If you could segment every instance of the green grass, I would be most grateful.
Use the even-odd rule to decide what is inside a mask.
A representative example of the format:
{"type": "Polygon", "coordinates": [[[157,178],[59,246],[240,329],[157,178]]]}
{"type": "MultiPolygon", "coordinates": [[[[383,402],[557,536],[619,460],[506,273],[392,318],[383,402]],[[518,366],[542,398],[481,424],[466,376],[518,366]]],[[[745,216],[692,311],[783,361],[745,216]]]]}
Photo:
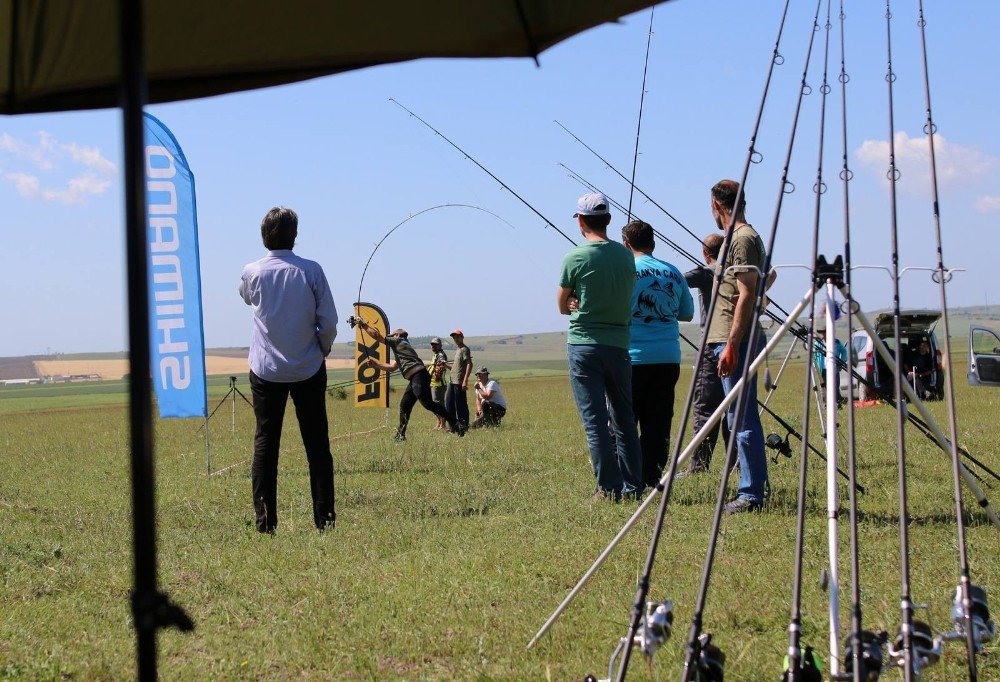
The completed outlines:
{"type": "MultiPolygon", "coordinates": [[[[211,428],[214,468],[242,463],[223,475],[205,478],[204,442],[196,420],[156,422],[160,585],[197,621],[196,632],[160,635],[161,679],[581,679],[588,671],[603,675],[611,649],[623,632],[654,516],[645,517],[541,644],[530,652],[524,646],[636,506],[586,503],[594,486],[583,435],[565,377],[531,377],[503,382],[512,409],[502,429],[457,438],[429,430],[434,420],[418,407],[405,445],[394,444],[389,430],[335,440],[338,527],[323,536],[312,529],[306,463],[290,407],[283,444],[279,487],[280,525],[275,538],[253,533],[248,476],[254,418],[246,405],[238,404],[236,434],[230,432],[229,406],[211,428]]],[[[0,679],[126,679],[134,663],[134,642],[128,597],[131,584],[131,536],[125,404],[34,412],[11,397],[0,422],[0,679]]],[[[704,623],[726,652],[729,680],[777,680],[785,651],[794,540],[796,456],[769,466],[775,494],[765,513],[724,520],[704,623]]],[[[860,503],[865,626],[894,629],[898,621],[899,561],[893,411],[878,406],[858,411],[859,478],[870,490],[860,503]]],[[[945,629],[957,573],[949,461],[925,439],[908,429],[913,596],[931,607],[918,615],[945,629]]],[[[636,658],[632,679],[676,679],[701,569],[719,474],[717,464],[711,474],[677,482],[653,579],[653,596],[673,599],[678,608],[675,635],[659,652],[651,669],[636,658]]],[[[824,474],[817,460],[811,460],[803,603],[806,642],[825,650],[826,597],[817,578],[826,558],[824,474]]],[[[995,437],[1000,391],[969,388],[959,381],[961,439],[972,452],[999,469],[995,437]]],[[[975,513],[968,534],[974,581],[992,590],[995,614],[1000,615],[1000,534],[975,513]]],[[[329,400],[332,436],[370,429],[382,422],[382,410],[354,410],[347,401],[329,400]]],[[[800,425],[802,365],[794,366],[771,404],[795,426],[800,425]]],[[[963,679],[964,649],[955,642],[924,680],[963,679]]],[[[843,624],[850,604],[846,520],[841,543],[843,624]]],[[[996,644],[980,660],[980,680],[1000,679],[996,644]]],[[[931,407],[945,425],[944,405],[931,407]]],[[[987,491],[998,502],[1000,484],[987,491]]]]}

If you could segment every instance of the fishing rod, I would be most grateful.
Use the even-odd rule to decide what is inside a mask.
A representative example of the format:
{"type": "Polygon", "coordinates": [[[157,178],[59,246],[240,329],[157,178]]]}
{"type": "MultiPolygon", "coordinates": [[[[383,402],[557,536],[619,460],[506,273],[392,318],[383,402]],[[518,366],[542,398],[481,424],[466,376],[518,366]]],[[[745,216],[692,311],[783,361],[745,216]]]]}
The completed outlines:
{"type": "Polygon", "coordinates": [[[388,99],[407,112],[411,117],[415,118],[436,134],[501,185],[505,189],[569,242],[575,246],[576,242],[509,186],[493,173],[442,133],[422,118],[393,98],[388,99]]]}
{"type": "MultiPolygon", "coordinates": [[[[785,196],[795,189],[788,179],[789,169],[795,144],[803,99],[812,90],[806,83],[816,35],[819,29],[819,17],[822,0],[817,1],[791,127],[768,244],[764,256],[764,266],[758,273],[755,297],[750,321],[758,319],[766,291],[766,274],[770,271],[772,257],[785,196]]],[[[686,682],[697,678],[695,673],[700,652],[700,640],[703,618],[721,525],[721,520],[726,498],[730,470],[728,465],[723,471],[720,483],[703,571],[687,646],[684,668],[684,678],[686,682]]],[[[731,430],[734,435],[727,444],[726,462],[732,461],[735,455],[739,432],[744,421],[748,391],[745,386],[736,401],[736,408],[731,430]]],[[[760,325],[751,323],[745,352],[752,353],[757,349],[760,325]]],[[[748,381],[750,364],[744,359],[741,376],[744,381],[748,381]]],[[[732,208],[734,218],[740,212],[741,204],[738,199],[732,208]]],[[[720,287],[723,265],[717,275],[716,298],[720,287]]]]}
{"type": "MultiPolygon", "coordinates": [[[[756,139],[760,129],[774,68],[783,61],[779,52],[790,0],[786,0],[782,14],[770,63],[733,206],[733,211],[724,234],[712,298],[710,302],[704,331],[699,345],[695,367],[705,361],[710,329],[719,296],[720,287],[727,267],[733,232],[743,199],[745,185],[756,150],[756,139]]],[[[643,573],[638,583],[632,610],[632,617],[627,642],[631,642],[638,630],[649,588],[650,579],[678,465],[682,440],[679,436],[675,442],[664,489],[658,511],[643,573]]],[[[708,648],[710,637],[701,638],[700,615],[692,626],[693,640],[689,645],[685,663],[685,679],[722,673],[719,657],[712,656],[714,650],[708,648]]],[[[693,373],[678,434],[686,432],[688,420],[692,408],[697,373],[693,373]]],[[[632,646],[626,646],[617,677],[618,682],[622,681],[626,675],[632,646]]],[[[745,402],[746,390],[741,390],[736,403],[745,402]]],[[[745,368],[751,367],[750,357],[744,360],[745,368]]],[[[750,346],[747,352],[752,354],[756,347],[750,346]]],[[[737,439],[732,437],[729,444],[734,445],[737,439]]],[[[747,383],[746,371],[742,382],[747,383]]],[[[765,279],[762,272],[761,283],[765,279]]]]}
{"type": "MultiPolygon", "coordinates": [[[[822,676],[813,649],[807,645],[803,653],[801,638],[802,626],[801,594],[803,578],[803,565],[808,467],[806,443],[810,434],[811,418],[810,394],[813,388],[812,356],[807,355],[810,371],[805,372],[802,426],[804,436],[798,481],[795,542],[788,651],[783,679],[787,682],[821,682],[822,676]]],[[[830,31],[830,0],[827,0],[827,14],[825,38],[823,77],[820,112],[818,156],[816,180],[814,187],[815,204],[811,258],[812,267],[811,278],[817,289],[821,284],[819,273],[819,236],[821,220],[821,202],[824,191],[823,172],[825,132],[826,98],[829,88],[827,81],[830,31]]],[[[836,643],[838,639],[836,618],[837,590],[835,561],[831,561],[832,577],[830,594],[831,612],[831,677],[838,673],[836,643]]],[[[815,342],[816,300],[814,296],[810,309],[807,347],[811,352],[815,342]]],[[[828,439],[827,455],[836,463],[836,452],[830,450],[828,439]]],[[[834,500],[836,497],[836,477],[832,480],[834,500]]],[[[827,424],[831,430],[837,429],[835,422],[827,424]]]]}
{"type": "Polygon", "coordinates": [[[639,151],[640,136],[644,99],[646,92],[646,81],[651,42],[653,31],[653,25],[655,6],[651,10],[644,65],[641,91],[637,123],[635,147],[633,159],[633,163],[628,206],[626,213],[630,221],[632,218],[632,206],[635,187],[635,181],[639,151]]]}
{"type": "Polygon", "coordinates": [[[902,383],[902,350],[900,325],[899,260],[896,187],[899,176],[895,159],[895,132],[893,84],[896,78],[892,65],[891,14],[890,0],[886,0],[885,7],[887,48],[887,71],[885,79],[888,87],[889,141],[889,168],[888,172],[890,205],[891,271],[893,302],[893,336],[896,360],[894,364],[894,393],[897,404],[896,415],[897,457],[899,500],[901,602],[900,606],[902,622],[899,629],[894,649],[890,651],[895,664],[902,667],[904,682],[911,682],[919,676],[919,664],[914,658],[914,607],[911,597],[911,588],[909,554],[909,516],[908,512],[904,415],[905,410],[902,383]]]}
{"type": "MultiPolygon", "coordinates": [[[[870,674],[877,677],[882,667],[881,641],[876,647],[866,646],[866,642],[878,641],[874,634],[863,630],[861,601],[858,517],[858,502],[853,486],[856,481],[857,470],[855,429],[854,382],[848,376],[847,389],[847,399],[848,472],[851,484],[849,488],[849,519],[851,578],[851,605],[850,632],[845,643],[845,670],[851,674],[853,682],[865,682],[871,679],[870,674]]],[[[847,303],[846,310],[848,331],[853,328],[852,281],[851,236],[849,190],[849,183],[853,175],[849,167],[847,116],[847,85],[849,78],[846,69],[845,24],[844,0],[839,0],[840,54],[841,114],[842,168],[840,174],[843,190],[844,226],[844,290],[847,303]]]]}
{"type": "MultiPolygon", "coordinates": [[[[952,468],[956,512],[960,581],[956,590],[955,605],[953,616],[956,637],[964,635],[966,648],[969,680],[973,682],[978,679],[976,657],[983,640],[991,639],[994,633],[989,626],[991,622],[984,591],[972,584],[968,554],[957,444],[958,431],[952,371],[948,371],[945,380],[945,396],[947,403],[950,433],[952,468]],[[973,604],[971,595],[974,590],[982,596],[978,610],[973,604]]],[[[935,143],[936,126],[933,120],[923,0],[918,0],[918,25],[920,30],[926,105],[926,122],[924,129],[929,144],[934,226],[938,259],[937,274],[944,332],[944,356],[951,359],[950,332],[946,290],[947,279],[943,259],[943,243],[941,229],[935,143]]]]}

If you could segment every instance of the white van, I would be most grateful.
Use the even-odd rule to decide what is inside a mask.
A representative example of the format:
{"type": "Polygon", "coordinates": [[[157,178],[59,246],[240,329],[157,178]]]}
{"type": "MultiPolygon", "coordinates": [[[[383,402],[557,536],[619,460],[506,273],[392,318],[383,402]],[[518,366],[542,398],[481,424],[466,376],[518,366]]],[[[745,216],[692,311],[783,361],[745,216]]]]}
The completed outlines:
{"type": "Polygon", "coordinates": [[[1000,338],[994,330],[979,326],[971,326],[969,333],[969,363],[967,376],[969,384],[973,386],[1000,386],[1000,338]]]}

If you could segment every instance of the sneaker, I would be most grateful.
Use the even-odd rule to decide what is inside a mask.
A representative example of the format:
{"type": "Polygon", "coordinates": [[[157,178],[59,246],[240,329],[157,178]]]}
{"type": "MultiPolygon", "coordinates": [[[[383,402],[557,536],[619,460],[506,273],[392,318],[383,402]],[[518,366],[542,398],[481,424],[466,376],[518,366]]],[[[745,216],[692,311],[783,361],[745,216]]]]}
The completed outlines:
{"type": "Polygon", "coordinates": [[[402,442],[406,441],[406,438],[405,433],[401,432],[397,430],[397,431],[392,439],[396,442],[402,442]]]}
{"type": "Polygon", "coordinates": [[[688,467],[683,470],[676,473],[675,475],[675,479],[680,479],[688,477],[695,474],[706,473],[709,471],[708,465],[694,460],[688,467]]]}
{"type": "Polygon", "coordinates": [[[727,504],[725,508],[726,513],[731,514],[760,511],[763,506],[762,502],[754,500],[750,498],[740,497],[735,500],[727,504]]]}
{"type": "Polygon", "coordinates": [[[465,437],[468,427],[465,422],[459,421],[456,425],[452,432],[459,437],[465,437]]]}

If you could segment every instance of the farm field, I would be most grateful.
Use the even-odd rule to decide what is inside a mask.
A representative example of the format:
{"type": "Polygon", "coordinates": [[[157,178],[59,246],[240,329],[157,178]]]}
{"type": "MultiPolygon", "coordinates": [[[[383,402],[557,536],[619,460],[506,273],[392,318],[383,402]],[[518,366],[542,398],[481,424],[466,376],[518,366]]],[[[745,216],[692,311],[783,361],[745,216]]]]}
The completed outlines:
{"type": "MultiPolygon", "coordinates": [[[[237,403],[234,434],[228,404],[211,423],[212,465],[228,472],[206,478],[205,445],[196,420],[156,423],[160,586],[192,615],[198,628],[190,635],[169,631],[160,636],[161,679],[581,679],[589,671],[603,676],[611,650],[623,632],[653,523],[648,513],[536,650],[525,651],[527,642],[637,505],[588,502],[594,485],[582,429],[557,361],[516,362],[498,357],[487,361],[498,369],[512,410],[500,431],[471,432],[464,440],[429,430],[434,420],[417,406],[406,444],[393,443],[391,428],[353,437],[384,422],[382,409],[358,410],[336,397],[328,400],[336,471],[338,526],[322,536],[312,528],[306,463],[291,407],[287,414],[279,483],[280,526],[275,537],[259,537],[252,529],[248,465],[254,421],[248,405],[237,403]]],[[[130,612],[131,538],[126,416],[122,381],[90,385],[24,387],[0,392],[0,679],[128,679],[135,654],[130,612]]],[[[724,519],[704,625],[727,654],[727,679],[777,680],[787,643],[798,451],[793,437],[794,457],[769,464],[774,493],[764,513],[724,519]]],[[[866,628],[894,630],[898,621],[899,563],[894,413],[884,406],[858,410],[859,481],[869,489],[861,499],[861,574],[866,628]]],[[[958,574],[949,460],[922,436],[908,429],[913,597],[930,607],[917,615],[945,631],[958,574]]],[[[653,578],[652,596],[675,600],[675,636],[660,650],[651,667],[635,658],[631,679],[676,679],[699,579],[720,472],[717,457],[710,474],[677,481],[653,578]]],[[[805,642],[825,650],[827,601],[818,579],[826,560],[825,475],[820,460],[811,458],[803,603],[805,642]]],[[[961,443],[994,469],[1000,469],[995,426],[1000,390],[970,388],[956,372],[961,443]]],[[[970,512],[969,547],[974,581],[992,592],[994,619],[1000,612],[1000,535],[983,514],[970,512]]],[[[793,364],[770,404],[796,428],[801,424],[803,364],[793,364]]],[[[964,649],[953,642],[924,680],[963,679],[964,649]]],[[[847,520],[841,525],[842,626],[846,626],[849,601],[847,520]]],[[[1000,654],[995,641],[980,659],[980,680],[1000,679],[1000,654]]],[[[210,403],[222,398],[229,381],[212,379],[210,403]]],[[[681,410],[691,372],[683,369],[676,411],[681,410]]],[[[984,488],[995,505],[1000,501],[1000,485],[984,488]]],[[[945,406],[936,402],[930,409],[946,425],[945,406]]],[[[350,376],[347,370],[331,373],[331,383],[350,376]]],[[[784,433],[765,417],[765,429],[784,433]]]]}

